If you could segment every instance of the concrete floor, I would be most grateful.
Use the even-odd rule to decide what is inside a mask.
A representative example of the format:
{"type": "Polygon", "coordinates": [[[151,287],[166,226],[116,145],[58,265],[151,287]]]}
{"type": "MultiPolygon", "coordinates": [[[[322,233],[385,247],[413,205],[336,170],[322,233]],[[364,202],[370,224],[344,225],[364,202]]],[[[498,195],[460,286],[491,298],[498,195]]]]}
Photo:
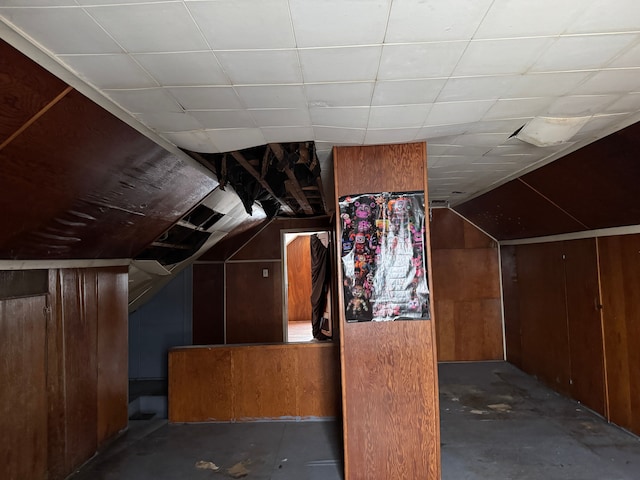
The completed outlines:
{"type": "MultiPolygon", "coordinates": [[[[521,480],[638,480],[640,476],[640,439],[606,422],[579,404],[557,394],[509,364],[493,363],[440,364],[442,468],[444,480],[516,479],[521,480]]],[[[259,480],[341,480],[341,436],[339,423],[331,421],[301,422],[271,422],[168,425],[162,420],[131,421],[130,431],[86,465],[74,476],[72,480],[141,480],[234,478],[232,472],[246,473],[245,478],[259,480]],[[221,469],[216,472],[195,468],[198,461],[212,462],[221,469]]]]}

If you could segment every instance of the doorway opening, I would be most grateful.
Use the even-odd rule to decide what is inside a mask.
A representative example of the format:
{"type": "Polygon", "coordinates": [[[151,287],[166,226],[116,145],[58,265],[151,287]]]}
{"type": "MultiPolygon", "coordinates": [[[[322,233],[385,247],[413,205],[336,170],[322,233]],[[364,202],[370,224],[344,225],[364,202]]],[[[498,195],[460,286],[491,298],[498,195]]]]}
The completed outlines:
{"type": "Polygon", "coordinates": [[[329,231],[297,231],[283,233],[283,255],[284,307],[283,312],[284,322],[284,340],[288,343],[328,340],[332,338],[331,317],[330,259],[331,237],[329,231]]]}

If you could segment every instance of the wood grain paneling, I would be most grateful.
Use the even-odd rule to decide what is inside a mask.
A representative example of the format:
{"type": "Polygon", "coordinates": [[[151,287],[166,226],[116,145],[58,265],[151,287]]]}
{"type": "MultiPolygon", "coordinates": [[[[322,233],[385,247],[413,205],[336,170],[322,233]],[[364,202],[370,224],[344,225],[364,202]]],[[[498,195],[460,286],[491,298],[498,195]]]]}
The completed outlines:
{"type": "Polygon", "coordinates": [[[511,363],[522,369],[522,349],[521,324],[519,310],[519,289],[516,248],[515,246],[501,246],[500,250],[501,260],[501,267],[503,298],[504,328],[506,355],[506,359],[511,363]]]}
{"type": "Polygon", "coordinates": [[[97,441],[99,446],[127,427],[128,421],[128,277],[127,267],[115,267],[97,270],[97,381],[97,441]]]}
{"type": "Polygon", "coordinates": [[[193,334],[193,345],[224,344],[224,264],[219,262],[214,264],[193,264],[193,316],[192,320],[193,334]]]}
{"type": "Polygon", "coordinates": [[[600,299],[597,256],[595,239],[584,239],[563,242],[567,307],[568,332],[571,372],[571,396],[600,414],[605,415],[605,399],[603,345],[601,312],[598,307],[600,299]]]}
{"type": "Polygon", "coordinates": [[[226,291],[226,343],[266,343],[283,341],[283,296],[282,265],[280,261],[274,262],[258,262],[236,263],[230,262],[225,265],[226,291]],[[268,269],[269,277],[263,278],[263,269],[268,269]]]}
{"type": "MultiPolygon", "coordinates": [[[[340,330],[343,391],[343,416],[345,455],[345,480],[362,479],[415,478],[440,479],[439,420],[434,321],[413,321],[346,323],[344,319],[344,299],[340,298],[340,330]]],[[[336,197],[371,192],[396,191],[426,191],[426,146],[422,144],[364,147],[334,147],[334,172],[336,197]]],[[[429,234],[427,230],[426,254],[429,280],[431,276],[429,234]]]]}
{"type": "Polygon", "coordinates": [[[46,319],[45,314],[46,300],[45,295],[5,300],[0,301],[0,393],[0,449],[2,461],[0,461],[0,478],[11,480],[34,479],[45,479],[47,474],[47,400],[46,377],[46,319]]]}
{"type": "Polygon", "coordinates": [[[570,365],[566,297],[565,293],[563,251],[562,244],[558,242],[517,246],[519,304],[519,314],[522,339],[522,370],[538,377],[553,388],[565,394],[570,395],[570,365]]]}
{"type": "Polygon", "coordinates": [[[308,235],[297,237],[287,245],[287,295],[288,321],[298,321],[311,322],[311,265],[310,240],[308,235]]]}
{"type": "Polygon", "coordinates": [[[0,39],[0,75],[2,79],[0,83],[0,146],[4,143],[13,135],[30,119],[39,112],[50,102],[66,89],[67,85],[5,42],[0,39]]]}
{"type": "Polygon", "coordinates": [[[586,229],[583,225],[532,189],[518,180],[513,180],[478,197],[454,207],[457,212],[498,240],[505,240],[580,231],[586,229]]]}
{"type": "Polygon", "coordinates": [[[640,435],[640,380],[637,373],[640,369],[640,303],[637,294],[640,288],[640,235],[627,235],[597,239],[600,262],[605,347],[605,362],[609,408],[609,420],[640,435]]]}
{"type": "Polygon", "coordinates": [[[339,366],[336,345],[331,343],[316,344],[292,344],[288,345],[193,347],[174,348],[169,353],[169,422],[236,421],[290,417],[336,417],[339,411],[339,366]]]}

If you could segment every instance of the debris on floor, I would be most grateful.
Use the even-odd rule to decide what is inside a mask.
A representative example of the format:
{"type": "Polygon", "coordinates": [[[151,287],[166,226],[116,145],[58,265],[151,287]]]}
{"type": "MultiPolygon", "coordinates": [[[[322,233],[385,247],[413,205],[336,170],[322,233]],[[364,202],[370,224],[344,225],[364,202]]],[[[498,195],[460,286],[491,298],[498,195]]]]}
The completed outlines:
{"type": "Polygon", "coordinates": [[[498,412],[509,412],[513,409],[510,405],[503,403],[498,403],[500,404],[496,404],[488,405],[488,408],[498,412]]]}
{"type": "Polygon", "coordinates": [[[247,476],[250,472],[246,467],[244,462],[238,462],[227,470],[227,473],[233,478],[241,478],[247,476]]]}
{"type": "Polygon", "coordinates": [[[195,468],[205,470],[209,470],[218,471],[220,467],[219,467],[214,463],[213,462],[200,460],[200,461],[196,462],[195,467],[195,468]]]}

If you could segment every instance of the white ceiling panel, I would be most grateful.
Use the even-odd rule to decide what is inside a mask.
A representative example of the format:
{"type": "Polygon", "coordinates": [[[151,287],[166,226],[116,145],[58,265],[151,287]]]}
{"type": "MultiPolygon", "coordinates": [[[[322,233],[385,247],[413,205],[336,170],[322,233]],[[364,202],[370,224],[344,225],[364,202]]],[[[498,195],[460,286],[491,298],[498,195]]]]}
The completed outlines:
{"type": "Polygon", "coordinates": [[[83,54],[120,53],[124,50],[83,10],[79,8],[0,8],[0,14],[3,18],[54,54],[83,54]]]}
{"type": "Polygon", "coordinates": [[[604,67],[634,41],[638,39],[638,35],[628,34],[612,34],[606,35],[563,36],[556,39],[543,56],[539,58],[531,71],[557,71],[599,69],[604,67]]]}
{"type": "Polygon", "coordinates": [[[564,31],[568,25],[589,5],[589,0],[562,0],[562,8],[557,8],[559,0],[538,0],[534,1],[518,0],[494,0],[489,10],[475,33],[475,38],[486,39],[544,36],[551,36],[564,31]]]}
{"type": "Polygon", "coordinates": [[[640,66],[640,41],[637,41],[634,45],[626,49],[623,53],[616,57],[613,61],[609,63],[609,68],[632,68],[640,66]]]}
{"type": "Polygon", "coordinates": [[[450,76],[466,47],[468,43],[467,41],[454,42],[426,43],[399,45],[384,45],[378,73],[378,80],[396,80],[426,78],[443,77],[450,76]]]}
{"type": "Polygon", "coordinates": [[[239,129],[219,129],[205,130],[205,133],[217,148],[222,152],[237,150],[247,148],[258,145],[263,145],[266,143],[262,132],[259,128],[241,128],[239,129]]]}
{"type": "Polygon", "coordinates": [[[167,2],[163,3],[119,5],[109,6],[86,7],[86,11],[129,53],[156,52],[170,52],[203,50],[208,49],[208,45],[182,2],[167,2]]]}
{"type": "Polygon", "coordinates": [[[150,128],[159,132],[175,132],[188,131],[202,129],[203,127],[193,116],[183,113],[162,112],[160,113],[152,112],[150,113],[135,114],[134,116],[150,128]]]}
{"type": "Polygon", "coordinates": [[[289,0],[290,8],[298,47],[314,47],[381,44],[384,38],[391,0],[289,0]]]}
{"type": "Polygon", "coordinates": [[[301,126],[292,127],[286,126],[288,127],[263,127],[261,128],[264,138],[267,143],[292,142],[301,142],[308,141],[314,137],[313,127],[299,127],[301,126]]]}
{"type": "Polygon", "coordinates": [[[160,113],[164,112],[183,113],[183,109],[167,91],[161,88],[146,88],[148,89],[125,90],[105,90],[105,93],[117,103],[131,113],[160,113]]]}
{"type": "Polygon", "coordinates": [[[203,130],[193,130],[195,131],[173,132],[163,132],[163,136],[168,140],[189,150],[202,153],[220,153],[220,151],[212,142],[203,130]]]}
{"type": "Polygon", "coordinates": [[[224,128],[254,128],[256,125],[252,117],[248,111],[244,110],[194,110],[186,112],[193,117],[202,125],[209,129],[224,128]]]}
{"type": "MultiPolygon", "coordinates": [[[[251,110],[249,111],[255,122],[260,127],[311,127],[311,121],[308,109],[281,109],[263,109],[251,110]]],[[[312,137],[307,138],[309,141],[312,137]]]]}
{"type": "Polygon", "coordinates": [[[136,62],[130,56],[123,54],[102,54],[100,55],[72,55],[59,57],[63,62],[82,79],[100,89],[128,89],[159,86],[157,82],[136,62]]]}
{"type": "Polygon", "coordinates": [[[638,31],[638,20],[640,17],[640,3],[635,0],[617,0],[613,1],[603,0],[592,0],[585,4],[582,14],[577,16],[574,21],[570,23],[566,30],[566,33],[600,33],[634,31],[638,31]]]}
{"type": "Polygon", "coordinates": [[[300,50],[299,55],[305,83],[330,82],[363,82],[375,80],[381,52],[381,47],[375,46],[367,47],[350,47],[310,49],[300,50]]]}
{"type": "Polygon", "coordinates": [[[425,126],[429,126],[455,124],[461,124],[479,121],[495,102],[493,99],[486,101],[462,102],[447,102],[435,103],[432,107],[425,123],[425,126]]]}
{"type": "Polygon", "coordinates": [[[619,98],[619,95],[577,95],[559,98],[555,100],[546,110],[545,114],[562,117],[592,115],[601,110],[605,109],[619,98]]]}
{"type": "Polygon", "coordinates": [[[378,81],[375,85],[375,90],[371,101],[373,105],[400,105],[425,104],[434,102],[447,81],[446,79],[425,79],[423,80],[378,81]]]}
{"type": "Polygon", "coordinates": [[[493,0],[452,0],[445,2],[427,2],[412,0],[395,0],[392,5],[385,41],[389,43],[408,43],[450,40],[461,40],[471,38],[478,27],[493,0]]]}
{"type": "Polygon", "coordinates": [[[306,108],[307,104],[303,85],[259,85],[257,86],[236,86],[235,89],[244,105],[249,109],[266,108],[306,108]]]}
{"type": "Polygon", "coordinates": [[[188,1],[186,5],[212,49],[217,50],[248,49],[261,48],[265,49],[292,48],[296,47],[287,0],[261,0],[258,6],[254,0],[218,0],[214,1],[188,1]],[[255,15],[256,9],[260,10],[260,15],[255,15]]]}
{"type": "Polygon", "coordinates": [[[611,104],[605,108],[605,113],[632,113],[640,111],[640,93],[636,92],[637,93],[630,93],[622,96],[611,104]]]}
{"type": "Polygon", "coordinates": [[[368,123],[370,111],[370,107],[344,107],[322,108],[310,108],[311,119],[314,126],[335,126],[347,128],[366,128],[368,123]]]}
{"type": "Polygon", "coordinates": [[[366,130],[367,129],[324,127],[326,126],[313,126],[315,139],[320,142],[327,142],[336,145],[361,145],[364,141],[366,130]]]}
{"type": "Polygon", "coordinates": [[[421,128],[414,128],[410,127],[408,128],[378,129],[368,128],[365,138],[365,143],[370,144],[380,144],[403,143],[412,142],[421,128]]]}
{"type": "Polygon", "coordinates": [[[389,128],[398,128],[403,127],[405,128],[422,127],[433,104],[426,104],[422,105],[419,104],[415,105],[391,106],[372,106],[369,117],[368,128],[374,129],[389,128]]]}
{"type": "Polygon", "coordinates": [[[295,50],[248,50],[246,51],[217,51],[216,55],[224,70],[234,84],[244,85],[251,84],[294,84],[303,82],[298,60],[298,56],[295,50]]]}
{"type": "Polygon", "coordinates": [[[208,109],[239,109],[243,107],[236,92],[232,87],[228,86],[188,87],[178,87],[168,88],[167,90],[180,104],[185,110],[208,109]]]}
{"type": "Polygon", "coordinates": [[[590,76],[594,72],[584,71],[578,72],[531,73],[518,76],[511,87],[503,97],[510,98],[516,98],[539,97],[548,96],[552,97],[565,95],[590,76]]]}
{"type": "Polygon", "coordinates": [[[542,37],[538,38],[523,38],[499,40],[480,40],[471,42],[454,70],[454,76],[489,75],[499,75],[522,74],[526,72],[542,53],[552,42],[551,38],[542,37]]]}
{"type": "Polygon", "coordinates": [[[554,97],[538,97],[530,98],[500,99],[489,109],[484,117],[484,120],[521,118],[526,117],[535,116],[546,110],[555,99],[554,97]]]}
{"type": "Polygon", "coordinates": [[[159,84],[165,86],[193,86],[216,85],[228,85],[230,82],[212,52],[186,52],[184,53],[170,53],[142,54],[134,55],[135,60],[156,79],[159,84]]]}
{"type": "Polygon", "coordinates": [[[640,92],[640,68],[633,69],[626,69],[606,70],[594,73],[591,77],[573,91],[578,94],[604,94],[609,93],[640,92]]]}
{"type": "Polygon", "coordinates": [[[353,106],[369,106],[371,102],[371,98],[375,83],[373,82],[353,82],[351,83],[329,83],[307,84],[305,86],[306,97],[309,107],[330,107],[353,106]]]}
{"type": "Polygon", "coordinates": [[[456,101],[497,99],[504,96],[504,92],[509,90],[519,76],[511,75],[509,76],[464,77],[456,78],[450,78],[437,97],[437,101],[441,102],[456,101]]]}

